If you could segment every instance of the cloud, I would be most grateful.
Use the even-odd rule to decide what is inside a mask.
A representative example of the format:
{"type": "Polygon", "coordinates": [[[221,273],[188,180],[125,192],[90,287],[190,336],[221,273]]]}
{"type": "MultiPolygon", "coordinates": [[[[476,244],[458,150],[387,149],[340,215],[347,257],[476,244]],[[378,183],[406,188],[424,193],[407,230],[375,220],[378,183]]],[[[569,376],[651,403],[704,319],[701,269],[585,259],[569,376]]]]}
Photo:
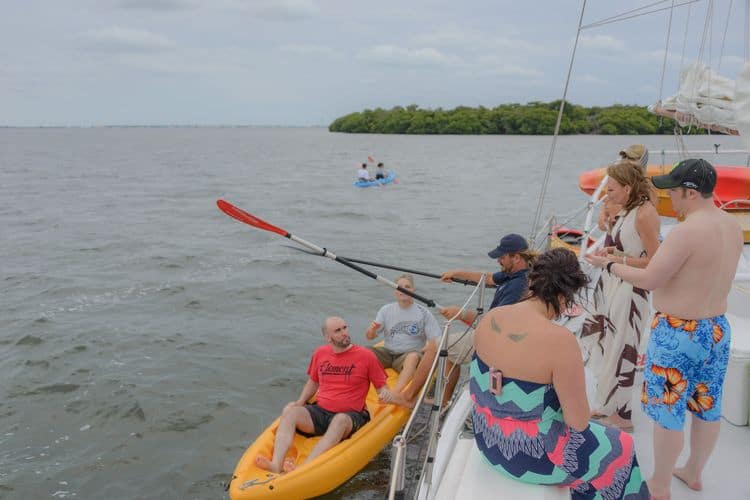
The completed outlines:
{"type": "Polygon", "coordinates": [[[443,47],[459,48],[472,50],[515,52],[527,54],[547,53],[549,49],[539,44],[529,42],[525,40],[516,39],[493,36],[487,33],[471,32],[453,29],[417,35],[414,40],[421,45],[443,47]]]}
{"type": "Polygon", "coordinates": [[[584,83],[594,84],[599,85],[604,85],[609,83],[605,80],[589,74],[583,74],[583,75],[575,77],[573,81],[584,83]]]}
{"type": "Polygon", "coordinates": [[[626,47],[623,41],[609,35],[596,35],[590,36],[584,35],[579,38],[579,47],[604,51],[624,51],[626,47]]]}
{"type": "Polygon", "coordinates": [[[360,59],[371,62],[399,66],[434,66],[439,67],[452,66],[462,63],[461,59],[453,55],[445,54],[434,48],[426,48],[412,49],[399,47],[391,45],[381,45],[360,51],[357,57],[360,59]]]}
{"type": "Polygon", "coordinates": [[[147,52],[161,52],[167,50],[175,49],[175,44],[166,37],[145,31],[129,29],[115,26],[96,30],[90,30],[80,34],[76,37],[86,49],[107,52],[134,52],[138,53],[147,52]]]}
{"type": "Polygon", "coordinates": [[[253,66],[247,62],[253,58],[245,50],[228,47],[222,50],[220,54],[208,49],[188,50],[183,50],[160,53],[132,53],[122,54],[115,60],[118,64],[135,70],[164,77],[178,76],[209,77],[220,75],[224,78],[229,75],[248,74],[253,73],[253,66]]]}
{"type": "Polygon", "coordinates": [[[227,9],[245,12],[255,18],[271,21],[279,21],[283,22],[300,20],[312,17],[318,14],[319,10],[313,0],[223,0],[220,4],[218,0],[212,5],[220,5],[227,9]]]}
{"type": "Polygon", "coordinates": [[[477,61],[478,65],[477,70],[487,72],[496,75],[522,77],[538,77],[543,76],[543,73],[536,69],[521,66],[509,63],[506,57],[501,57],[493,54],[480,56],[477,61]]]}
{"type": "Polygon", "coordinates": [[[317,45],[310,45],[288,44],[279,46],[278,50],[298,55],[309,56],[335,57],[339,55],[339,52],[332,48],[327,46],[317,45]]]}
{"type": "Polygon", "coordinates": [[[117,0],[116,6],[123,9],[161,11],[179,11],[192,9],[198,7],[194,0],[117,0]]]}

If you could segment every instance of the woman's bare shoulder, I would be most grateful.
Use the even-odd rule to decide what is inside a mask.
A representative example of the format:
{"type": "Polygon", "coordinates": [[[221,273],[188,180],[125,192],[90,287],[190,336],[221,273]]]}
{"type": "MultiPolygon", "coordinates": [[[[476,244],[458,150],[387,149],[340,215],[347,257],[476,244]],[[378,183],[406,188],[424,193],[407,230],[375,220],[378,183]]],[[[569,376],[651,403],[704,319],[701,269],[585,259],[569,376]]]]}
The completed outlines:
{"type": "Polygon", "coordinates": [[[569,349],[573,348],[578,349],[578,342],[574,334],[569,330],[563,326],[553,323],[551,325],[547,332],[549,343],[554,346],[565,349],[569,349]]]}
{"type": "Polygon", "coordinates": [[[646,199],[638,208],[636,214],[636,218],[642,220],[650,218],[654,218],[658,219],[659,217],[658,211],[652,202],[646,199]]]}

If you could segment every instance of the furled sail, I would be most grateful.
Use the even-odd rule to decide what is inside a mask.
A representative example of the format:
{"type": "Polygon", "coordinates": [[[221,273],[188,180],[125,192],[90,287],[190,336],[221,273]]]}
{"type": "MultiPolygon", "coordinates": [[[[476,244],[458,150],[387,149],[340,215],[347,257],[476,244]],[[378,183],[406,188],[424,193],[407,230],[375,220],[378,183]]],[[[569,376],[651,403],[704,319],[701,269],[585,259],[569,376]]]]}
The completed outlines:
{"type": "MultiPolygon", "coordinates": [[[[656,114],[673,118],[682,126],[699,126],[718,132],[734,135],[738,134],[735,112],[736,103],[735,96],[735,81],[717,74],[701,62],[696,62],[684,69],[680,76],[680,85],[677,93],[656,104],[649,107],[650,111],[656,114]]],[[[739,89],[739,82],[738,89],[741,93],[750,93],[750,88],[739,89]]],[[[750,85],[749,79],[744,85],[750,85]]],[[[746,105],[750,110],[750,101],[746,105]]]]}
{"type": "Polygon", "coordinates": [[[736,127],[742,140],[745,149],[750,150],[750,63],[745,63],[738,75],[736,80],[735,101],[735,117],[736,127]]]}

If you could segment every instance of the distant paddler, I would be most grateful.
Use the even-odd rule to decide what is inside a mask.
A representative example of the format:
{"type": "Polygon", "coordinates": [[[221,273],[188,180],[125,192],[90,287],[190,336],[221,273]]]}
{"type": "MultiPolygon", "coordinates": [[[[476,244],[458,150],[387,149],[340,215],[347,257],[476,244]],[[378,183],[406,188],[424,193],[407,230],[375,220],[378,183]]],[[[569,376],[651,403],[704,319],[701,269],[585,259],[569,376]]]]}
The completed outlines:
{"type": "Polygon", "coordinates": [[[374,180],[374,179],[370,177],[369,173],[367,170],[367,165],[366,163],[362,163],[359,170],[358,169],[357,177],[358,181],[365,182],[370,182],[374,180]]]}
{"type": "Polygon", "coordinates": [[[383,163],[379,162],[377,165],[376,175],[375,178],[376,180],[385,179],[387,176],[387,171],[386,171],[383,163]]]}
{"type": "Polygon", "coordinates": [[[255,460],[257,467],[276,473],[293,471],[296,466],[294,459],[286,459],[286,454],[292,443],[295,432],[311,436],[322,436],[303,463],[309,462],[351,435],[371,420],[365,404],[371,382],[375,388],[382,403],[392,403],[412,407],[403,397],[390,391],[386,384],[386,374],[374,353],[369,349],[352,344],[347,325],[341,317],[327,317],[321,329],[328,344],[315,349],[307,371],[309,378],[297,400],[287,404],[282,413],[276,433],[272,458],[258,454],[255,460]],[[317,393],[317,401],[311,405],[308,401],[317,393]]]}

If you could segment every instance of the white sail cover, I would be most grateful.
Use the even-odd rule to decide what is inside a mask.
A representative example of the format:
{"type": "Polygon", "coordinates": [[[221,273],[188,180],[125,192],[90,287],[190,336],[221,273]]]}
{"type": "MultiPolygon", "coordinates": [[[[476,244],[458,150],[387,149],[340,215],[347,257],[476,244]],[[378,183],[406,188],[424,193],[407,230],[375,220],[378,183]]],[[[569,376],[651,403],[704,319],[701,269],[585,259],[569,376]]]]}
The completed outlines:
{"type": "MultiPolygon", "coordinates": [[[[687,67],[680,75],[680,84],[677,94],[664,99],[659,106],[650,109],[662,115],[664,110],[677,120],[682,126],[695,125],[701,126],[716,125],[728,129],[735,130],[737,126],[735,118],[735,81],[717,74],[702,63],[696,62],[687,67]]],[[[750,92],[746,87],[743,92],[750,92]]]]}
{"type": "Polygon", "coordinates": [[[745,149],[750,150],[750,63],[745,63],[738,75],[736,80],[735,101],[735,117],[736,127],[742,140],[745,149]]]}

